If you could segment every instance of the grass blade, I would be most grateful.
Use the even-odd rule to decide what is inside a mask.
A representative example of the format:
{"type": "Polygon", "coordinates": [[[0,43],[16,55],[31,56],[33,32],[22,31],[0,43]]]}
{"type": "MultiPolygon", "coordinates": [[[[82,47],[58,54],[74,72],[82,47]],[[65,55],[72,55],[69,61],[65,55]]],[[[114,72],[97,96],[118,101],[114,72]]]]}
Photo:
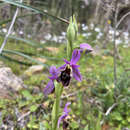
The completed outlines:
{"type": "MultiPolygon", "coordinates": [[[[17,16],[17,18],[16,19],[25,17],[37,14],[39,13],[32,13],[30,14],[29,14],[21,16],[17,16]]],[[[7,19],[9,20],[5,20],[0,22],[0,26],[9,22],[11,22],[12,19],[7,19]]],[[[5,3],[4,2],[4,4],[5,4],[5,3]]]]}
{"type": "MultiPolygon", "coordinates": [[[[12,36],[12,35],[7,38],[12,39],[24,42],[24,43],[28,43],[27,44],[32,46],[35,47],[43,48],[44,45],[40,45],[39,43],[31,41],[31,40],[26,39],[15,36],[12,36]]],[[[0,33],[1,36],[4,36],[6,34],[0,33]]]]}
{"type": "Polygon", "coordinates": [[[7,54],[12,54],[21,56],[35,63],[40,64],[46,67],[48,67],[48,65],[44,64],[41,62],[29,56],[19,52],[13,50],[9,50],[5,49],[3,51],[3,55],[4,53],[7,54]]]}
{"type": "MultiPolygon", "coordinates": [[[[16,20],[17,14],[18,16],[19,8],[17,7],[12,19],[11,23],[8,30],[6,35],[5,36],[4,41],[3,41],[1,46],[0,49],[0,53],[1,55],[2,51],[4,48],[7,42],[8,37],[11,33],[13,27],[16,20]]],[[[20,0],[20,2],[21,4],[23,0],[20,0]]]]}
{"type": "Polygon", "coordinates": [[[21,7],[26,9],[31,10],[37,13],[38,13],[52,17],[65,23],[69,24],[69,22],[65,19],[58,17],[57,17],[46,12],[42,10],[35,8],[31,6],[29,6],[23,3],[17,2],[10,0],[1,0],[3,1],[10,4],[14,5],[18,7],[21,7]]]}
{"type": "Polygon", "coordinates": [[[20,61],[16,59],[14,59],[10,57],[3,54],[1,56],[0,54],[0,59],[5,60],[5,59],[9,61],[12,61],[18,64],[29,66],[33,65],[31,64],[33,63],[28,63],[21,61],[20,61]]]}

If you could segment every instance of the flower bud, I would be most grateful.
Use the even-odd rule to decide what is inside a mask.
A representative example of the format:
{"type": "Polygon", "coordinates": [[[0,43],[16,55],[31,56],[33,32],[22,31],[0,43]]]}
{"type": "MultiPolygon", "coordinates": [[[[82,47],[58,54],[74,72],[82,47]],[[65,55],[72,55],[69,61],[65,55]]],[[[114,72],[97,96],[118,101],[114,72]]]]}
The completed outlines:
{"type": "Polygon", "coordinates": [[[67,55],[69,61],[70,59],[72,54],[73,48],[73,44],[77,37],[78,28],[77,23],[75,17],[76,16],[74,16],[70,18],[70,22],[68,27],[67,30],[67,41],[68,39],[67,48],[67,55]]]}
{"type": "Polygon", "coordinates": [[[72,43],[75,39],[75,35],[76,31],[75,33],[75,27],[72,21],[72,16],[70,19],[70,23],[67,29],[67,38],[70,43],[72,43]]]}
{"type": "Polygon", "coordinates": [[[78,27],[78,25],[74,14],[73,18],[73,22],[75,31],[75,39],[77,39],[78,27]]]}

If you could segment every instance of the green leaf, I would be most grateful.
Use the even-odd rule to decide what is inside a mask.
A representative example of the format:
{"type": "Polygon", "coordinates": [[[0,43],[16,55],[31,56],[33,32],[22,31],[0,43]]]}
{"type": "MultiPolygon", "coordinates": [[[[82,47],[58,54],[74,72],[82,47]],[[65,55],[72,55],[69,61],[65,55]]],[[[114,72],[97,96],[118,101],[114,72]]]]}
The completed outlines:
{"type": "Polygon", "coordinates": [[[73,129],[75,129],[79,128],[79,126],[78,122],[73,121],[70,125],[73,129]]]}
{"type": "Polygon", "coordinates": [[[42,92],[40,93],[36,96],[35,95],[35,100],[39,100],[43,98],[43,93],[42,92]]]}
{"type": "Polygon", "coordinates": [[[41,122],[40,123],[40,128],[38,129],[43,130],[51,130],[51,128],[50,124],[46,121],[45,120],[41,122]]]}
{"type": "Polygon", "coordinates": [[[127,120],[130,124],[130,115],[127,119],[127,120]]]}
{"type": "Polygon", "coordinates": [[[100,126],[101,118],[101,112],[99,112],[98,118],[96,122],[96,130],[101,130],[101,124],[100,126]]]}
{"type": "Polygon", "coordinates": [[[84,118],[81,122],[82,125],[86,125],[87,124],[87,120],[84,120],[84,118]]]}
{"type": "Polygon", "coordinates": [[[120,113],[118,112],[113,112],[112,115],[112,119],[120,121],[122,120],[122,117],[120,113]]]}
{"type": "Polygon", "coordinates": [[[32,105],[30,108],[30,109],[31,112],[35,112],[37,110],[38,106],[36,105],[32,105]]]}
{"type": "Polygon", "coordinates": [[[38,124],[29,123],[27,126],[28,128],[33,129],[38,129],[39,128],[38,124]]]}
{"type": "Polygon", "coordinates": [[[20,108],[25,106],[29,104],[29,102],[28,101],[24,101],[20,100],[18,105],[19,107],[20,108]]]}
{"type": "Polygon", "coordinates": [[[39,130],[46,130],[46,127],[43,127],[46,125],[44,124],[41,122],[40,121],[40,126],[39,130]]]}
{"type": "Polygon", "coordinates": [[[89,130],[89,128],[87,124],[84,129],[85,130],[89,130]]]}
{"type": "Polygon", "coordinates": [[[23,96],[28,99],[31,100],[33,99],[33,97],[28,90],[23,90],[22,93],[23,96]]]}
{"type": "Polygon", "coordinates": [[[37,123],[38,119],[34,116],[31,115],[30,117],[30,121],[27,125],[28,128],[33,129],[39,129],[39,124],[37,123]]]}

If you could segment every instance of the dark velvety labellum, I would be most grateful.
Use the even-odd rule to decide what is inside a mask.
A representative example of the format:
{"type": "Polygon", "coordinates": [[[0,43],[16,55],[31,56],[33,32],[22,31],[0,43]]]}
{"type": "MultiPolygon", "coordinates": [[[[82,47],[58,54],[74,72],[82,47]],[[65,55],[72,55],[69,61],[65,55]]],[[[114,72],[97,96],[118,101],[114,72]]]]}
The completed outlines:
{"type": "Polygon", "coordinates": [[[51,93],[52,95],[55,91],[55,88],[54,88],[51,93]]]}
{"type": "Polygon", "coordinates": [[[67,130],[67,128],[69,125],[69,123],[68,122],[63,120],[63,130],[67,130]]]}
{"type": "Polygon", "coordinates": [[[63,86],[68,86],[70,82],[71,76],[70,77],[71,72],[71,69],[67,67],[66,68],[64,71],[62,71],[60,76],[58,80],[58,81],[62,82],[63,86]]]}

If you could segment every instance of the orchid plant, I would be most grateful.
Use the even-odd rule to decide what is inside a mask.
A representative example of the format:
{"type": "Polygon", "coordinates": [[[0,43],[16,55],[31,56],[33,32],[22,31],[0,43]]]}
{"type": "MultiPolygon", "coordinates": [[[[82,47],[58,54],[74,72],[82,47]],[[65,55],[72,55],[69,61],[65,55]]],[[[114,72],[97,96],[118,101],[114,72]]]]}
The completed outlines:
{"type": "Polygon", "coordinates": [[[64,59],[65,64],[62,65],[58,68],[54,67],[56,66],[51,66],[49,71],[51,76],[47,77],[50,79],[48,83],[44,89],[44,95],[47,96],[47,95],[52,93],[55,92],[55,96],[56,96],[53,107],[52,112],[52,130],[57,130],[60,126],[61,121],[63,122],[63,126],[62,124],[63,130],[67,128],[69,124],[66,120],[65,120],[68,115],[70,111],[70,109],[68,109],[68,107],[71,103],[70,102],[66,103],[63,114],[59,117],[59,112],[60,98],[62,94],[63,90],[64,87],[69,86],[71,79],[73,78],[78,81],[81,81],[82,79],[81,72],[80,74],[79,67],[81,66],[76,63],[80,60],[81,56],[81,54],[86,54],[92,51],[93,50],[91,46],[89,44],[85,43],[80,44],[79,48],[72,49],[74,48],[72,43],[73,43],[77,36],[78,28],[77,29],[77,24],[75,18],[76,17],[72,17],[70,21],[69,28],[68,26],[67,33],[67,59],[64,59]]]}

